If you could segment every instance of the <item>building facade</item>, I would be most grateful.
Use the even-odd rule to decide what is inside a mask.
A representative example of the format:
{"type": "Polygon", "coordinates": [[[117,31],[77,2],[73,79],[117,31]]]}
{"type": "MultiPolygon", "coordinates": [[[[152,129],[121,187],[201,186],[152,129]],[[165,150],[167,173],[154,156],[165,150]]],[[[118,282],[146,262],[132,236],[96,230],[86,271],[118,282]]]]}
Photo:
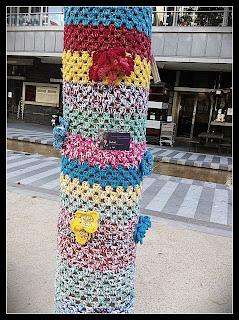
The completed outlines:
{"type": "MultiPolygon", "coordinates": [[[[161,126],[163,122],[171,122],[176,123],[176,138],[186,141],[197,137],[200,132],[223,132],[224,136],[231,137],[232,127],[232,22],[233,7],[181,7],[153,7],[152,50],[160,78],[158,84],[151,80],[147,126],[148,141],[153,140],[158,141],[161,126]]],[[[7,7],[7,81],[8,101],[7,112],[8,118],[14,118],[28,122],[50,125],[52,114],[62,114],[61,82],[62,77],[63,25],[63,7],[7,7]]]]}

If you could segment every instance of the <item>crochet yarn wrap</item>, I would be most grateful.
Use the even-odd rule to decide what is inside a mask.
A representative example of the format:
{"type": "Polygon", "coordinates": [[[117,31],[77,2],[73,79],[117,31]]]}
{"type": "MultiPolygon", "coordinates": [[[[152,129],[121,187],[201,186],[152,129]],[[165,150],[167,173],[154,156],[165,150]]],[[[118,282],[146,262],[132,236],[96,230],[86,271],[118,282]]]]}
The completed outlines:
{"type": "Polygon", "coordinates": [[[153,158],[146,149],[146,125],[151,68],[150,63],[152,12],[150,7],[64,7],[63,96],[63,116],[60,120],[60,125],[53,129],[54,148],[59,148],[62,156],[62,163],[60,179],[60,209],[58,220],[57,252],[55,278],[55,313],[134,313],[136,255],[137,242],[142,243],[146,231],[151,225],[149,217],[140,216],[140,205],[142,197],[143,176],[151,173],[153,169],[153,158]],[[105,134],[115,134],[128,140],[124,148],[108,148],[105,134]]]}
{"type": "Polygon", "coordinates": [[[128,56],[125,56],[125,50],[122,48],[113,48],[106,51],[101,50],[97,52],[94,52],[93,59],[93,63],[89,70],[89,77],[96,82],[98,82],[101,80],[109,73],[110,77],[109,82],[110,86],[114,78],[114,84],[117,85],[117,76],[116,72],[129,76],[133,70],[134,66],[134,62],[132,58],[128,56]]]}

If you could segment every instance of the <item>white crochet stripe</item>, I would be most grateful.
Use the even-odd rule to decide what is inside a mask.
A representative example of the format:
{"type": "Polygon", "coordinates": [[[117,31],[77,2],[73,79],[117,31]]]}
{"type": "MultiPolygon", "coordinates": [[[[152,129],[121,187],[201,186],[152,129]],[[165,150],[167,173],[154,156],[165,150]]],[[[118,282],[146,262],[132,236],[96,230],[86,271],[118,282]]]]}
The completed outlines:
{"type": "Polygon", "coordinates": [[[133,115],[138,114],[142,114],[147,115],[148,107],[148,99],[149,93],[148,89],[141,86],[137,87],[133,84],[128,86],[123,82],[118,86],[113,85],[111,86],[106,86],[101,82],[94,84],[91,81],[84,85],[82,81],[78,81],[75,85],[71,79],[68,83],[65,78],[63,80],[63,113],[65,108],[70,110],[79,109],[81,113],[85,110],[90,113],[94,111],[101,113],[107,112],[111,113],[118,112],[121,114],[129,113],[133,115]]]}

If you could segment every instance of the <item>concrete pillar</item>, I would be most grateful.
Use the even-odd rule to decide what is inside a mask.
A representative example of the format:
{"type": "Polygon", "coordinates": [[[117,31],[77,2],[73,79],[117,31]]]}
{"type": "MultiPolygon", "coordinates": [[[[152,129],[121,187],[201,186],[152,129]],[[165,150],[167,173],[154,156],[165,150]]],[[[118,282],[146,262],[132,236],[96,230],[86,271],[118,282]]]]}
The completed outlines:
{"type": "MultiPolygon", "coordinates": [[[[177,120],[178,112],[178,92],[174,90],[173,102],[172,109],[172,122],[177,123],[178,119],[177,120]]],[[[179,86],[180,81],[180,77],[181,71],[176,71],[175,87],[179,86]]],[[[177,131],[177,128],[176,129],[177,131]]],[[[175,134],[176,136],[176,133],[175,134]]]]}

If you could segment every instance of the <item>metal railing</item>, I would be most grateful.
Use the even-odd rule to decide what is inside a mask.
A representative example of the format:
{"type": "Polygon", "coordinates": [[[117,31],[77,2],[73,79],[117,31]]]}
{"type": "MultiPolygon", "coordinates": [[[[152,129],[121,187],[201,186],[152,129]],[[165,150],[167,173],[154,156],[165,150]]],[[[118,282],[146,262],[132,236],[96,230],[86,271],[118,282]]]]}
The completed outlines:
{"type": "MultiPolygon", "coordinates": [[[[194,26],[192,27],[201,26],[232,26],[232,7],[226,7],[222,10],[173,10],[153,11],[152,14],[153,26],[194,26]]],[[[7,13],[7,26],[64,26],[64,18],[62,12],[52,12],[54,13],[46,12],[41,13],[7,13]]]]}
{"type": "Polygon", "coordinates": [[[193,27],[200,26],[206,27],[211,26],[232,26],[232,7],[225,7],[224,10],[175,10],[171,11],[169,10],[157,11],[153,11],[153,26],[189,26],[193,27]]]}
{"type": "Polygon", "coordinates": [[[64,25],[63,14],[62,12],[52,12],[54,13],[48,12],[39,13],[41,12],[37,13],[13,13],[7,14],[7,26],[62,26],[64,25]]]}

